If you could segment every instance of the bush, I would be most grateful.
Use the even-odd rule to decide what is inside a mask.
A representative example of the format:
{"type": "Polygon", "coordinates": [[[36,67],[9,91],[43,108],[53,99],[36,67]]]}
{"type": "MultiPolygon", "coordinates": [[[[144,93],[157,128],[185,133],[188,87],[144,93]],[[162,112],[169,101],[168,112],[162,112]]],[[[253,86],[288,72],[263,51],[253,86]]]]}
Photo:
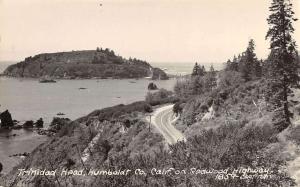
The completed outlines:
{"type": "Polygon", "coordinates": [[[157,90],[158,89],[157,85],[152,82],[150,84],[149,82],[148,89],[149,90],[157,90]]]}
{"type": "Polygon", "coordinates": [[[72,121],[68,118],[64,118],[54,117],[48,129],[48,130],[56,133],[57,132],[62,129],[62,127],[70,123],[72,121]]]}
{"type": "Polygon", "coordinates": [[[201,104],[200,108],[202,113],[208,112],[209,107],[205,104],[201,104]]]}
{"type": "Polygon", "coordinates": [[[79,125],[75,122],[70,122],[72,123],[66,123],[62,125],[57,133],[57,136],[61,137],[64,136],[71,136],[73,134],[73,130],[79,125]]]}
{"type": "Polygon", "coordinates": [[[152,105],[146,104],[148,105],[144,105],[144,111],[149,113],[153,112],[153,110],[151,106],[152,105]]]}
{"type": "Polygon", "coordinates": [[[79,123],[89,121],[86,119],[97,117],[97,118],[100,122],[104,121],[108,121],[120,117],[121,115],[128,114],[135,112],[152,112],[152,107],[147,102],[143,101],[139,101],[126,105],[122,104],[111,107],[105,108],[100,110],[96,110],[84,117],[80,118],[77,120],[79,123]]]}
{"type": "Polygon", "coordinates": [[[183,103],[179,102],[176,102],[173,107],[173,111],[176,115],[180,115],[182,113],[183,109],[183,103]]]}
{"type": "Polygon", "coordinates": [[[300,133],[300,125],[299,125],[295,127],[294,127],[291,132],[290,135],[290,137],[289,138],[297,144],[300,145],[300,135],[299,137],[300,133]]]}
{"type": "Polygon", "coordinates": [[[68,169],[70,169],[74,164],[75,166],[75,161],[74,161],[70,158],[68,158],[65,165],[64,166],[68,169]]]}
{"type": "Polygon", "coordinates": [[[221,71],[223,72],[219,72],[218,87],[221,88],[227,88],[233,86],[241,85],[245,82],[240,73],[235,71],[221,71]]]}
{"type": "Polygon", "coordinates": [[[146,102],[153,106],[163,104],[169,103],[173,103],[178,101],[178,98],[173,95],[173,92],[169,91],[165,89],[161,89],[156,92],[150,93],[152,92],[148,92],[146,96],[146,102]]]}
{"type": "Polygon", "coordinates": [[[190,79],[186,78],[185,79],[177,80],[177,81],[174,87],[174,91],[177,97],[181,98],[181,100],[188,99],[191,95],[192,97],[192,88],[190,79]]]}

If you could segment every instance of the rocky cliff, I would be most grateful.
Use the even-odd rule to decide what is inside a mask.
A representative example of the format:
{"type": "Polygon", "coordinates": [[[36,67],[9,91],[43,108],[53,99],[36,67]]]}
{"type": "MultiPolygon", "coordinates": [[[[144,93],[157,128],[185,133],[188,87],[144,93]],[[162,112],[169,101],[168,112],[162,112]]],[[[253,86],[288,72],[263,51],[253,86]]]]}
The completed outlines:
{"type": "Polygon", "coordinates": [[[165,72],[158,68],[154,68],[148,63],[144,61],[136,59],[126,59],[115,54],[113,50],[105,49],[105,50],[97,48],[97,50],[75,51],[68,52],[50,53],[39,54],[35,56],[26,58],[25,60],[10,66],[2,73],[6,76],[18,77],[37,78],[46,77],[71,79],[80,78],[135,78],[151,77],[153,79],[169,79],[165,72]]]}

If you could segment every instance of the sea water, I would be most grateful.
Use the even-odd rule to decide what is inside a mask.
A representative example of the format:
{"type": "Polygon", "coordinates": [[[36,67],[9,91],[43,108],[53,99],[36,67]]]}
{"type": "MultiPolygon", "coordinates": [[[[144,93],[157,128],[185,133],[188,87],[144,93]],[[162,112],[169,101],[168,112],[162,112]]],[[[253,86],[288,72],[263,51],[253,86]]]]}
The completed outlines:
{"type": "Polygon", "coordinates": [[[59,80],[55,83],[39,83],[39,81],[35,79],[19,79],[0,77],[0,113],[7,109],[9,110],[13,118],[23,123],[27,120],[35,120],[42,118],[47,124],[59,113],[66,114],[63,116],[74,120],[80,117],[88,114],[94,110],[103,108],[119,104],[128,104],[137,101],[144,100],[148,90],[147,89],[149,83],[153,82],[160,88],[164,88],[168,90],[172,90],[176,81],[175,79],[155,81],[144,79],[124,79],[120,80],[114,79],[84,80],[59,80]]]}

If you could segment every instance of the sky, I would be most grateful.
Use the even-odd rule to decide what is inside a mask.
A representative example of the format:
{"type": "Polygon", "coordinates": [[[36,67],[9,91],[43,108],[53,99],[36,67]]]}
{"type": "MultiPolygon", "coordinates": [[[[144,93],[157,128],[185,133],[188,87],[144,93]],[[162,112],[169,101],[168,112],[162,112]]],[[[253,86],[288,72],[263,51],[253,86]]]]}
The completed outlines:
{"type": "MultiPolygon", "coordinates": [[[[96,49],[97,46],[112,49],[118,54],[126,58],[134,57],[152,62],[203,62],[214,63],[225,62],[235,54],[239,54],[246,49],[249,39],[253,38],[256,43],[256,51],[258,58],[265,58],[269,52],[269,42],[264,39],[268,28],[266,19],[269,14],[268,8],[272,0],[0,0],[0,61],[20,61],[29,56],[33,56],[40,53],[46,53],[64,51],[96,49]]],[[[300,20],[294,24],[295,30],[294,38],[300,46],[300,20]]],[[[292,0],[297,17],[300,18],[300,0],[292,0]]]]}

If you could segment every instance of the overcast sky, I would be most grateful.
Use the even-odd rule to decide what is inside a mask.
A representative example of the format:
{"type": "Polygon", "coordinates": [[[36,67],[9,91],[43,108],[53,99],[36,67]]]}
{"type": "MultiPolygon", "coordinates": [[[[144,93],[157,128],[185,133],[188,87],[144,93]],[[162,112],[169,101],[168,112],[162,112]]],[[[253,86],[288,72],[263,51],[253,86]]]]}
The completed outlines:
{"type": "MultiPolygon", "coordinates": [[[[259,58],[264,58],[268,53],[268,42],[264,40],[268,26],[266,20],[269,13],[268,8],[270,0],[151,0],[30,0],[0,0],[0,61],[9,60],[18,61],[30,56],[40,53],[89,49],[94,49],[98,46],[112,49],[117,53],[127,58],[131,56],[146,60],[150,62],[223,62],[234,55],[244,51],[250,38],[254,39],[256,43],[256,51],[259,58]]],[[[300,20],[295,25],[296,32],[294,37],[300,46],[300,20]]],[[[293,0],[296,16],[300,19],[300,0],[293,0]]]]}

